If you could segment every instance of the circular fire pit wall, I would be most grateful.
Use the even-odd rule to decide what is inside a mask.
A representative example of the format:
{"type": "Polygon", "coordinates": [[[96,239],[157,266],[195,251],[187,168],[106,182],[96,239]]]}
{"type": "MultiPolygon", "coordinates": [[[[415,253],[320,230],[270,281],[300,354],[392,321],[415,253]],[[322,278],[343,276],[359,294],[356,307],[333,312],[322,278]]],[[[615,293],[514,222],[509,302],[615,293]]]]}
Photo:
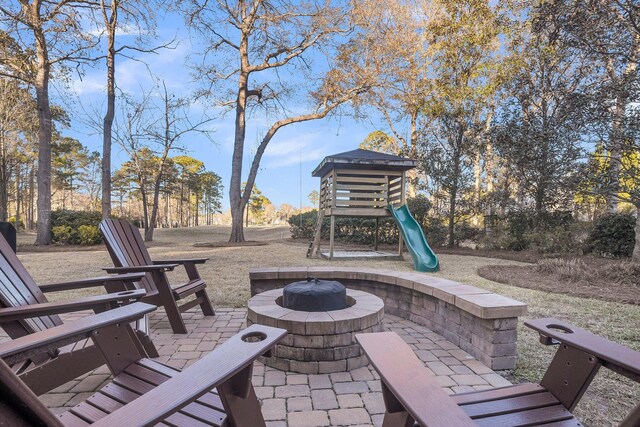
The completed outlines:
{"type": "Polygon", "coordinates": [[[367,365],[368,361],[355,340],[355,335],[359,333],[376,332],[382,331],[382,321],[384,314],[384,303],[380,298],[366,292],[346,289],[347,308],[336,310],[311,312],[291,309],[283,307],[283,289],[276,289],[256,295],[249,300],[247,319],[248,326],[255,323],[287,329],[289,333],[272,351],[272,357],[261,358],[262,363],[281,370],[312,374],[338,372],[350,370],[367,365]]]}

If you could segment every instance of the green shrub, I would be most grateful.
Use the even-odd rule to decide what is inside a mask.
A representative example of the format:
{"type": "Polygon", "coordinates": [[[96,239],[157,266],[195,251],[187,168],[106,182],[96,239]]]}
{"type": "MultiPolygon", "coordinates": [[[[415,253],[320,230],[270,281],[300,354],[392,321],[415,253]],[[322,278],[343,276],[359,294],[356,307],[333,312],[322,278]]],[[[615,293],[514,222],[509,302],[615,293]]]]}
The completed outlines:
{"type": "Polygon", "coordinates": [[[584,226],[575,221],[570,211],[543,212],[537,215],[533,212],[527,211],[513,212],[503,216],[493,215],[484,219],[491,230],[484,240],[484,245],[490,249],[503,249],[515,251],[520,251],[529,249],[545,253],[575,253],[580,252],[582,243],[584,239],[584,226]]]}
{"type": "MultiPolygon", "coordinates": [[[[336,221],[335,228],[335,241],[343,243],[373,245],[375,238],[375,219],[339,217],[336,221]]],[[[304,213],[293,215],[288,219],[291,234],[293,239],[313,239],[316,227],[317,217],[317,209],[304,213]]],[[[427,217],[422,217],[424,222],[422,226],[429,245],[438,246],[443,245],[446,239],[447,231],[441,221],[435,218],[427,217]]],[[[379,221],[378,242],[384,244],[398,244],[398,228],[393,218],[381,218],[379,221]]],[[[323,222],[321,237],[326,240],[330,238],[330,218],[325,218],[323,222]]]]}
{"type": "Polygon", "coordinates": [[[478,228],[470,226],[467,222],[461,222],[454,225],[454,242],[455,246],[459,246],[461,242],[466,241],[470,241],[477,242],[480,234],[480,230],[478,228]]]}
{"type": "Polygon", "coordinates": [[[51,212],[52,230],[52,237],[54,242],[64,244],[71,244],[90,245],[102,243],[102,238],[98,230],[98,227],[101,220],[101,214],[99,212],[64,210],[57,210],[51,212]]]}
{"type": "MultiPolygon", "coordinates": [[[[373,244],[375,239],[375,219],[342,217],[336,218],[335,227],[335,239],[337,242],[358,244],[373,244]]],[[[306,239],[311,240],[314,236],[316,228],[317,216],[317,210],[313,210],[302,214],[292,215],[288,220],[290,227],[291,234],[294,239],[306,239]]],[[[378,241],[380,243],[394,244],[398,242],[398,231],[394,221],[390,218],[385,218],[379,220],[378,241]]],[[[324,239],[329,239],[330,229],[330,218],[325,218],[323,222],[321,236],[324,239]]]]}
{"type": "Polygon", "coordinates": [[[596,220],[593,229],[586,242],[585,247],[585,252],[592,252],[602,256],[615,257],[631,257],[635,243],[635,225],[636,219],[632,214],[616,213],[604,214],[596,220]]]}
{"type": "Polygon", "coordinates": [[[71,244],[72,242],[73,229],[67,225],[52,226],[52,239],[54,243],[65,244],[71,244]]]}
{"type": "Polygon", "coordinates": [[[91,225],[81,225],[78,229],[77,233],[78,239],[78,243],[81,245],[94,245],[102,243],[102,237],[99,231],[98,227],[91,225]]]}
{"type": "Polygon", "coordinates": [[[508,234],[507,243],[508,241],[506,249],[516,251],[520,251],[528,249],[530,242],[526,236],[527,231],[533,229],[533,217],[527,213],[521,212],[515,212],[507,215],[506,220],[507,225],[506,229],[508,234]]]}
{"type": "Polygon", "coordinates": [[[428,225],[429,221],[429,215],[432,206],[430,201],[424,194],[419,194],[414,197],[408,199],[406,204],[413,216],[420,225],[424,228],[428,225]]]}
{"type": "Polygon", "coordinates": [[[590,228],[592,224],[586,223],[574,223],[569,225],[556,227],[542,230],[538,229],[526,233],[526,238],[529,243],[529,249],[542,253],[549,254],[581,254],[583,249],[583,244],[586,235],[585,228],[590,228]]]}
{"type": "Polygon", "coordinates": [[[314,235],[318,212],[317,210],[312,210],[310,211],[290,216],[288,220],[291,234],[293,239],[312,239],[314,235]]]}
{"type": "Polygon", "coordinates": [[[67,225],[73,228],[77,228],[82,225],[93,225],[97,227],[101,220],[101,213],[96,211],[85,211],[63,210],[56,210],[51,212],[51,218],[52,226],[61,225],[67,225]]]}
{"type": "Polygon", "coordinates": [[[16,229],[17,230],[23,229],[25,228],[24,223],[21,219],[17,225],[15,216],[11,216],[10,218],[9,216],[8,222],[10,222],[16,229]]]}
{"type": "Polygon", "coordinates": [[[433,247],[438,246],[443,246],[447,243],[448,231],[440,219],[434,218],[428,218],[426,227],[424,227],[424,233],[426,238],[429,245],[433,247]]]}

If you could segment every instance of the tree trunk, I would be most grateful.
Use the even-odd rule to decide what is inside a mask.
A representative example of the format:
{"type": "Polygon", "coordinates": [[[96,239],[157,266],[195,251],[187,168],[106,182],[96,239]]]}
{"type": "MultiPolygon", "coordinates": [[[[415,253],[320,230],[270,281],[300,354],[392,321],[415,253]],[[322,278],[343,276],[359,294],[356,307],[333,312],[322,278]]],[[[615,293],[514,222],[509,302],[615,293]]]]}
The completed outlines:
{"type": "Polygon", "coordinates": [[[20,185],[21,185],[21,166],[19,162],[16,166],[16,205],[15,224],[16,230],[20,230],[21,216],[21,202],[22,197],[20,185]]]}
{"type": "Polygon", "coordinates": [[[241,242],[245,241],[243,231],[244,210],[240,210],[239,213],[234,216],[232,214],[232,222],[231,226],[232,226],[230,242],[241,242]],[[235,238],[237,239],[237,236],[241,236],[241,240],[232,240],[235,238]]]}
{"type": "Polygon", "coordinates": [[[609,166],[607,171],[608,177],[611,188],[605,196],[606,203],[605,206],[605,212],[610,213],[615,213],[618,208],[618,197],[619,179],[622,156],[622,141],[624,137],[624,119],[626,107],[626,101],[623,94],[619,91],[613,115],[608,154],[609,156],[609,166]]]}
{"type": "MultiPolygon", "coordinates": [[[[457,199],[458,184],[459,180],[461,155],[458,150],[454,150],[454,163],[453,178],[454,182],[450,189],[449,210],[449,217],[448,232],[449,236],[448,241],[448,247],[455,247],[455,218],[457,199]]],[[[461,141],[462,135],[461,133],[459,140],[461,141]]]]}
{"type": "Polygon", "coordinates": [[[163,176],[164,166],[165,165],[161,165],[157,175],[155,179],[154,186],[153,200],[152,205],[151,216],[149,222],[148,227],[145,228],[145,241],[149,242],[153,240],[153,234],[156,226],[158,214],[159,206],[159,201],[160,189],[163,176]]]}
{"type": "Polygon", "coordinates": [[[481,210],[480,208],[481,204],[481,194],[482,172],[482,151],[479,144],[477,148],[476,155],[474,163],[474,207],[474,225],[477,226],[479,225],[481,210]]]}
{"type": "Polygon", "coordinates": [[[44,35],[41,31],[35,31],[37,51],[37,71],[35,80],[36,100],[39,121],[38,140],[37,209],[37,232],[36,245],[48,245],[52,243],[51,228],[51,138],[52,134],[51,117],[48,89],[50,70],[48,59],[46,43],[44,35]]]}
{"type": "Polygon", "coordinates": [[[635,238],[635,244],[633,252],[631,261],[636,264],[640,264],[640,205],[636,207],[636,213],[635,238]]]}
{"type": "Polygon", "coordinates": [[[451,190],[450,197],[449,206],[450,212],[449,210],[448,237],[448,247],[455,247],[455,232],[454,228],[455,222],[456,197],[457,190],[457,186],[454,185],[451,190]]]}
{"type": "Polygon", "coordinates": [[[183,226],[185,225],[184,216],[184,211],[183,207],[184,203],[184,173],[181,180],[180,197],[179,211],[180,221],[180,225],[183,226]]]}
{"type": "Polygon", "coordinates": [[[188,188],[187,191],[187,195],[186,199],[187,203],[187,207],[186,212],[187,212],[186,219],[186,226],[188,227],[192,225],[192,214],[191,197],[190,199],[191,194],[188,188]]]}
{"type": "MultiPolygon", "coordinates": [[[[417,122],[417,112],[411,115],[410,124],[411,133],[410,134],[410,140],[411,146],[404,148],[409,152],[403,153],[411,158],[411,159],[416,160],[416,149],[418,141],[417,122]]],[[[416,197],[417,193],[417,187],[419,179],[418,170],[415,168],[410,170],[406,172],[407,182],[407,197],[412,198],[416,197]]]]}
{"type": "Polygon", "coordinates": [[[34,209],[35,177],[34,178],[35,173],[33,164],[31,164],[29,175],[29,185],[28,204],[29,202],[28,209],[28,226],[29,230],[34,230],[34,209]]]}
{"type": "MultiPolygon", "coordinates": [[[[234,148],[232,158],[232,172],[229,193],[232,222],[232,228],[229,242],[245,242],[243,228],[243,214],[246,207],[246,202],[242,196],[241,180],[246,126],[246,117],[245,113],[247,96],[248,74],[245,70],[240,73],[236,110],[234,148]]],[[[245,42],[240,47],[245,49],[242,61],[244,64],[247,53],[247,47],[245,42]]],[[[246,60],[248,66],[248,56],[246,60]]]]}
{"type": "Polygon", "coordinates": [[[199,200],[197,192],[195,195],[195,204],[194,221],[194,225],[197,227],[199,224],[199,200]]]}
{"type": "MultiPolygon", "coordinates": [[[[115,43],[115,29],[113,26],[109,31],[107,61],[107,110],[103,122],[103,141],[102,174],[101,180],[102,188],[102,201],[101,205],[102,211],[102,219],[110,218],[111,214],[111,158],[112,136],[112,127],[114,119],[115,109],[115,43]]],[[[112,1],[112,19],[114,19],[117,6],[117,1],[112,1]]]]}
{"type": "Polygon", "coordinates": [[[147,196],[146,190],[141,187],[140,192],[141,193],[141,197],[143,213],[143,227],[145,231],[145,240],[148,231],[149,225],[148,205],[147,196]]]}
{"type": "Polygon", "coordinates": [[[622,148],[624,136],[624,120],[629,97],[628,85],[635,74],[636,64],[632,61],[627,64],[622,76],[617,76],[615,68],[610,60],[606,66],[615,89],[615,109],[613,113],[608,151],[609,157],[609,167],[607,172],[609,184],[612,186],[605,196],[605,212],[616,212],[618,208],[619,179],[622,156],[622,148]]]}
{"type": "Polygon", "coordinates": [[[170,198],[171,198],[170,193],[166,192],[165,205],[165,211],[166,223],[168,228],[171,228],[172,217],[171,213],[170,198]]]}
{"type": "MultiPolygon", "coordinates": [[[[0,133],[0,221],[7,221],[9,214],[9,187],[11,179],[11,168],[9,164],[9,160],[7,134],[3,129],[0,133]]],[[[17,164],[19,167],[19,162],[17,164]]]]}
{"type": "Polygon", "coordinates": [[[9,200],[8,199],[9,180],[10,182],[9,176],[8,165],[3,155],[2,162],[2,170],[0,170],[0,221],[6,222],[8,217],[9,200]]]}

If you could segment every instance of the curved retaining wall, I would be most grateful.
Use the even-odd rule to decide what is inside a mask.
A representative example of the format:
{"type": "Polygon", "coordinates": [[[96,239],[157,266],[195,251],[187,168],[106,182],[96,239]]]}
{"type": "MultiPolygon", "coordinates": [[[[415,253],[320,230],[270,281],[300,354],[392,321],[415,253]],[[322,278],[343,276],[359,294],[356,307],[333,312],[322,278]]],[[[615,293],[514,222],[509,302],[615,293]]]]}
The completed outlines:
{"type": "Polygon", "coordinates": [[[526,304],[482,289],[445,279],[418,273],[362,268],[338,267],[284,267],[252,269],[250,273],[251,291],[252,296],[262,292],[282,287],[292,282],[312,277],[338,280],[350,289],[362,290],[376,295],[384,301],[386,313],[410,320],[431,329],[494,370],[515,369],[518,316],[526,314],[526,304]]]}

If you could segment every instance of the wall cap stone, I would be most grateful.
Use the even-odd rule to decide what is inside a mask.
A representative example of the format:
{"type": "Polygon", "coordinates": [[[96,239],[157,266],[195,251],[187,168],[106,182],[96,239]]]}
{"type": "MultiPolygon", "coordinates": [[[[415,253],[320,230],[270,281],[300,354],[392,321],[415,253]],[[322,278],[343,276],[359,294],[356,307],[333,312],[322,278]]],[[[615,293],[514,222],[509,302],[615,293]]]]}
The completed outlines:
{"type": "Polygon", "coordinates": [[[301,280],[309,276],[317,275],[321,278],[330,278],[336,280],[352,280],[375,281],[386,285],[409,289],[427,295],[431,295],[435,298],[457,307],[479,318],[488,319],[518,317],[527,313],[527,305],[516,300],[476,287],[446,279],[415,272],[405,272],[371,268],[318,266],[316,267],[283,267],[255,268],[250,271],[250,279],[257,280],[301,280]]]}

